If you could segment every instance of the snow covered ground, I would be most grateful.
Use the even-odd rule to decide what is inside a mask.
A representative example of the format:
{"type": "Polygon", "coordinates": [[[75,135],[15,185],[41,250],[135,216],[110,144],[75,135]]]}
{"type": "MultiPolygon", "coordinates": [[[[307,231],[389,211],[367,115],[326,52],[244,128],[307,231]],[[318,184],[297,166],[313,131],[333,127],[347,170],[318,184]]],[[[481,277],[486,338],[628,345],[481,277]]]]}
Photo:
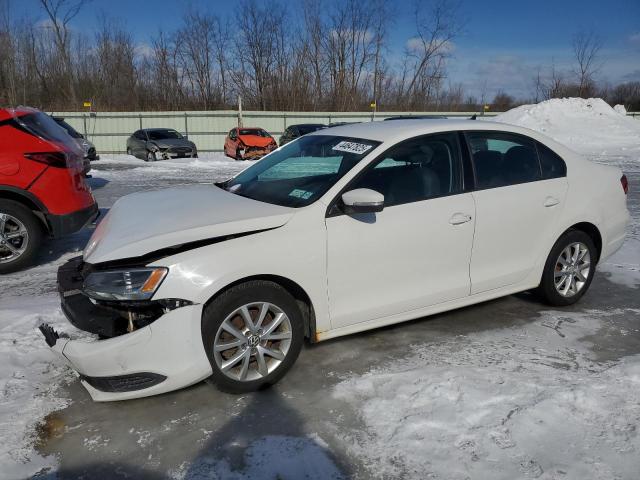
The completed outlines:
{"type": "MultiPolygon", "coordinates": [[[[60,330],[79,335],[79,331],[73,331],[61,312],[56,291],[56,272],[59,265],[80,253],[91,232],[86,230],[49,244],[40,257],[37,266],[24,271],[0,277],[0,478],[24,478],[56,466],[56,458],[45,458],[35,451],[41,429],[50,427],[43,420],[47,414],[65,407],[70,401],[61,390],[66,383],[75,379],[74,375],[55,354],[48,349],[37,327],[46,322],[60,330]]],[[[104,158],[93,164],[98,168],[90,182],[102,209],[108,209],[118,197],[134,191],[161,188],[170,185],[198,183],[209,183],[227,178],[247,167],[250,162],[234,162],[220,154],[204,154],[198,159],[178,159],[150,164],[126,155],[115,155],[104,158]]]]}
{"type": "MultiPolygon", "coordinates": [[[[296,397],[331,419],[323,432],[293,436],[278,430],[246,443],[240,470],[227,460],[205,456],[172,460],[162,474],[179,479],[212,478],[339,478],[343,476],[328,451],[348,457],[366,466],[352,473],[361,478],[458,478],[633,479],[640,470],[640,403],[640,355],[628,355],[602,360],[593,353],[599,342],[640,336],[640,328],[618,326],[621,317],[640,320],[640,308],[620,302],[617,306],[551,311],[532,303],[534,321],[518,325],[519,315],[508,310],[515,326],[441,335],[430,340],[428,321],[424,338],[403,343],[400,352],[360,370],[354,370],[355,357],[372,358],[357,348],[378,337],[357,336],[304,351],[299,362],[306,369],[304,357],[327,350],[332,353],[325,366],[330,373],[322,378],[330,386],[317,392],[298,391],[294,371],[292,385],[278,389],[289,403],[296,397]],[[270,459],[280,454],[287,461],[274,465],[270,459]]],[[[0,478],[26,478],[40,472],[56,473],[63,458],[47,455],[40,445],[44,438],[79,427],[60,426],[50,413],[87,400],[69,386],[76,378],[45,345],[36,327],[44,321],[71,331],[59,308],[55,283],[56,267],[82,250],[91,231],[85,231],[49,244],[34,268],[0,278],[0,478]]],[[[632,191],[630,237],[620,252],[599,267],[600,272],[625,293],[620,298],[636,298],[640,288],[640,202],[636,194],[640,181],[640,121],[628,119],[598,101],[569,99],[517,108],[495,119],[540,130],[597,161],[618,164],[629,174],[632,191]]],[[[95,164],[91,184],[103,210],[126,193],[173,185],[219,181],[245,168],[249,163],[232,161],[220,154],[203,154],[202,158],[147,163],[124,155],[105,156],[95,164]]],[[[186,425],[183,436],[135,430],[134,451],[150,449],[166,435],[165,442],[150,454],[144,468],[158,469],[157,457],[175,458],[176,442],[188,442],[206,422],[205,412],[198,425],[186,425]]],[[[109,432],[109,421],[101,417],[76,447],[89,459],[124,455],[109,432]]],[[[164,401],[149,399],[130,407],[118,406],[119,420],[125,424],[148,407],[167,415],[154,423],[179,425],[183,417],[171,417],[177,397],[165,397],[164,401]]],[[[400,336],[413,327],[399,326],[394,331],[400,336]]],[[[179,394],[184,397],[203,395],[199,390],[179,394]]],[[[249,415],[241,407],[230,416],[249,415]]],[[[462,314],[473,317],[478,310],[470,308],[462,314]]],[[[250,425],[260,429],[259,415],[250,425]]],[[[490,304],[483,311],[498,315],[490,304]]],[[[305,418],[301,423],[325,425],[305,418]]]]}
{"type": "MultiPolygon", "coordinates": [[[[410,345],[407,357],[345,380],[336,386],[334,396],[350,403],[359,412],[367,427],[366,431],[351,432],[350,451],[376,465],[376,475],[382,478],[413,478],[486,479],[540,478],[593,479],[637,478],[640,471],[640,402],[640,354],[615,362],[594,362],[587,346],[580,339],[597,334],[608,317],[621,314],[621,309],[570,313],[559,311],[541,311],[539,320],[530,326],[456,337],[442,343],[410,345]],[[554,329],[558,334],[551,343],[539,330],[554,329]]],[[[596,161],[619,165],[637,182],[640,171],[640,123],[617,112],[600,99],[556,99],[539,104],[519,107],[496,117],[492,120],[515,124],[540,131],[596,161]]],[[[629,239],[618,253],[598,267],[613,282],[635,290],[640,284],[640,213],[635,205],[629,239]]],[[[640,309],[626,309],[626,313],[640,318],[640,309]]],[[[623,335],[640,335],[639,328],[623,335]]]]}

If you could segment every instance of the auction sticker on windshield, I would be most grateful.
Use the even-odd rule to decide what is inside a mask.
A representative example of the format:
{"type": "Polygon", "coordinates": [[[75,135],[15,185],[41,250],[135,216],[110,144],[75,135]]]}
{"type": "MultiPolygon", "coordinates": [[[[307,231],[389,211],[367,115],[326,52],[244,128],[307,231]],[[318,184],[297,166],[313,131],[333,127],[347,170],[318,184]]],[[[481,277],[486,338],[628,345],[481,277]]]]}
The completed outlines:
{"type": "Polygon", "coordinates": [[[346,141],[342,141],[336,145],[332,148],[333,150],[351,153],[359,155],[363,154],[372,148],[372,145],[354,142],[346,141]]]}

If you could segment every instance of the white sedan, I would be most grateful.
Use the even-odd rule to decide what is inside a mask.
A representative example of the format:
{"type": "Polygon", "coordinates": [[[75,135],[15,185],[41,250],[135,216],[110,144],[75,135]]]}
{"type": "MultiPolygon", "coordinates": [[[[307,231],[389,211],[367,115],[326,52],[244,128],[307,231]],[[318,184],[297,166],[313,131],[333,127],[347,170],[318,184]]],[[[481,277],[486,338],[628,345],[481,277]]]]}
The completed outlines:
{"type": "Polygon", "coordinates": [[[626,205],[627,180],[619,169],[592,163],[541,134],[518,127],[488,122],[440,120],[408,120],[351,125],[318,131],[291,142],[224,183],[173,188],[130,195],[118,200],[94,233],[82,256],[60,267],[58,277],[63,309],[72,324],[97,336],[91,341],[70,338],[42,325],[47,343],[69,361],[96,402],[149,396],[181,388],[210,377],[223,391],[251,392],[277,382],[295,362],[304,341],[316,342],[421,317],[532,289],[546,303],[560,307],[578,301],[591,284],[597,264],[622,246],[629,217],[626,205]]]}

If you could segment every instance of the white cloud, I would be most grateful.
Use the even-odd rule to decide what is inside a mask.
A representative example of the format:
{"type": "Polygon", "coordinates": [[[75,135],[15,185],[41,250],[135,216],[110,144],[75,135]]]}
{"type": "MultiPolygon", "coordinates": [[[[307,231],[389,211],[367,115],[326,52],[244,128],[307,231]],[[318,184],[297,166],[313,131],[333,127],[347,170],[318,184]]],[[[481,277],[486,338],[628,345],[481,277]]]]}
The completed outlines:
{"type": "MultiPolygon", "coordinates": [[[[409,52],[414,53],[419,53],[427,49],[423,41],[418,37],[412,37],[407,40],[406,44],[406,48],[409,52]]],[[[451,41],[445,40],[442,45],[443,52],[447,54],[452,53],[455,49],[455,44],[451,41]]],[[[438,40],[435,41],[438,42],[438,40]]]]}
{"type": "Polygon", "coordinates": [[[153,56],[154,52],[153,48],[148,44],[146,43],[140,43],[135,46],[135,55],[139,57],[146,58],[153,56]]]}

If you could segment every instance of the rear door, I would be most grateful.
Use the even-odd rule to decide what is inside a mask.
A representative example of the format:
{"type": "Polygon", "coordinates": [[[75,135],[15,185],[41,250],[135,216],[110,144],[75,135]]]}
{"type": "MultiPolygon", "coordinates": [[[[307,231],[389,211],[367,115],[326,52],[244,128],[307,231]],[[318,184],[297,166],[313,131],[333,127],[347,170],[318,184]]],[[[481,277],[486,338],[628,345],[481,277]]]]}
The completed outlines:
{"type": "Polygon", "coordinates": [[[369,188],[385,195],[385,209],[380,213],[347,215],[340,212],[338,207],[330,210],[326,222],[328,241],[328,277],[331,323],[336,328],[405,312],[431,305],[468,296],[470,288],[469,267],[474,227],[474,205],[471,193],[462,193],[461,158],[457,133],[432,135],[408,140],[393,147],[355,179],[346,189],[369,188]]]}
{"type": "Polygon", "coordinates": [[[466,132],[467,142],[472,155],[476,180],[476,190],[473,194],[476,207],[476,223],[470,273],[472,294],[508,286],[523,281],[542,255],[546,255],[559,215],[564,204],[567,187],[565,163],[551,151],[534,140],[523,135],[490,131],[466,132]],[[555,170],[546,167],[543,175],[540,159],[547,163],[550,155],[555,155],[555,170]]]}

